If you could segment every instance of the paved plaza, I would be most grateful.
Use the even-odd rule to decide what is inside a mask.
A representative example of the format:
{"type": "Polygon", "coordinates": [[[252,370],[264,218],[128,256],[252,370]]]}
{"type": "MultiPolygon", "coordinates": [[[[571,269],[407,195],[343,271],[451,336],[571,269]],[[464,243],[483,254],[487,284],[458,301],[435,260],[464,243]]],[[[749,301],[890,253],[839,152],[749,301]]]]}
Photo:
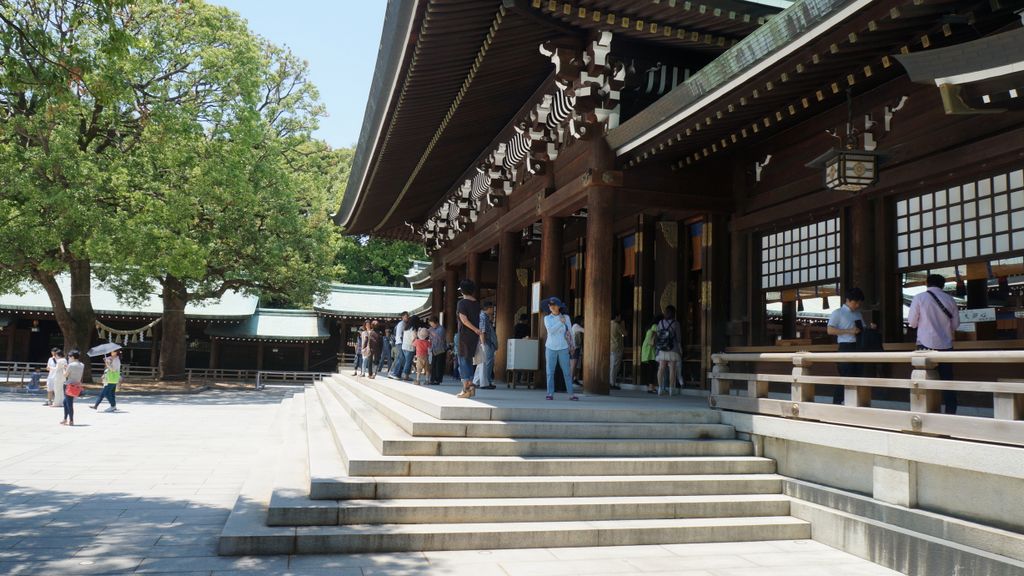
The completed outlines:
{"type": "Polygon", "coordinates": [[[740,543],[319,556],[217,557],[216,540],[262,443],[266,440],[280,400],[301,388],[269,388],[262,391],[210,391],[195,395],[122,396],[117,414],[88,410],[92,397],[78,401],[75,428],[59,426],[60,409],[42,407],[40,397],[0,393],[0,566],[0,574],[209,574],[353,575],[462,574],[478,576],[639,574],[693,576],[876,576],[898,574],[810,540],[740,543]]]}

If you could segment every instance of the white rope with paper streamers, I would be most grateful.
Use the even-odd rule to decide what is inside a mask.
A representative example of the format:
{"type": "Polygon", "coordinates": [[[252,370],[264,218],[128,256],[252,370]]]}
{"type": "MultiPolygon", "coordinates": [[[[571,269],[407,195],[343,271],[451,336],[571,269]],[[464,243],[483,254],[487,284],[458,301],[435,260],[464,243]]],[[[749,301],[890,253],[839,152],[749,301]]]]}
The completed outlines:
{"type": "Polygon", "coordinates": [[[115,343],[119,341],[125,346],[130,342],[145,342],[146,337],[152,338],[152,330],[162,319],[158,318],[140,328],[132,330],[121,330],[112,328],[97,320],[95,323],[99,337],[115,343]]]}

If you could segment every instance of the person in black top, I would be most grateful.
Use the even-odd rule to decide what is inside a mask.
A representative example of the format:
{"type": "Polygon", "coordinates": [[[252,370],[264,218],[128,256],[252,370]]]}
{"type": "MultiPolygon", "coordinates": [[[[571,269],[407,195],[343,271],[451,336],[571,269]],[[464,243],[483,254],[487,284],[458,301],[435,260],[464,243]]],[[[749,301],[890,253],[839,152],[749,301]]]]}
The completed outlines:
{"type": "Polygon", "coordinates": [[[476,285],[471,279],[464,279],[458,287],[463,296],[457,306],[459,348],[458,353],[459,372],[463,385],[463,391],[456,396],[460,398],[472,398],[475,394],[475,388],[472,382],[474,371],[473,359],[482,333],[479,327],[480,303],[475,299],[476,285]]]}
{"type": "Polygon", "coordinates": [[[530,327],[528,321],[528,315],[524,314],[519,316],[519,320],[514,326],[513,339],[522,339],[530,337],[530,327]]]}

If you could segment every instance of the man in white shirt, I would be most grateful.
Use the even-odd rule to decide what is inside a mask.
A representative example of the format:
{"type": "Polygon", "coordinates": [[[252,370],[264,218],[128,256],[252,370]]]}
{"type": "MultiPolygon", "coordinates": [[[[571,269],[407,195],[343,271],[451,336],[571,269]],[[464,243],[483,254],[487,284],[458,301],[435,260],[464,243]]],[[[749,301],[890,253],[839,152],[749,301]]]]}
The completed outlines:
{"type": "Polygon", "coordinates": [[[392,352],[392,367],[389,375],[393,378],[401,378],[405,370],[412,368],[404,366],[404,354],[402,353],[403,335],[406,325],[409,320],[409,313],[403,311],[400,322],[396,325],[393,333],[394,337],[392,352]]]}
{"type": "MultiPolygon", "coordinates": [[[[908,316],[908,325],[917,330],[917,350],[949,351],[953,349],[953,341],[955,332],[959,326],[959,310],[954,299],[943,290],[946,282],[944,276],[937,274],[929,274],[926,280],[927,289],[914,297],[911,303],[908,316]]],[[[946,414],[955,414],[958,406],[956,391],[943,391],[943,400],[946,414]]],[[[936,367],[941,380],[953,380],[952,364],[941,363],[936,367]]]]}
{"type": "MultiPolygon", "coordinates": [[[[837,336],[838,352],[855,352],[859,350],[858,338],[864,327],[864,321],[860,309],[864,299],[863,291],[857,287],[853,287],[847,290],[845,297],[845,302],[842,306],[831,313],[827,326],[827,334],[837,336]]],[[[840,377],[861,377],[863,373],[863,366],[858,363],[838,363],[837,367],[840,377]]],[[[833,404],[843,404],[844,390],[843,386],[835,386],[833,396],[833,404]]]]}

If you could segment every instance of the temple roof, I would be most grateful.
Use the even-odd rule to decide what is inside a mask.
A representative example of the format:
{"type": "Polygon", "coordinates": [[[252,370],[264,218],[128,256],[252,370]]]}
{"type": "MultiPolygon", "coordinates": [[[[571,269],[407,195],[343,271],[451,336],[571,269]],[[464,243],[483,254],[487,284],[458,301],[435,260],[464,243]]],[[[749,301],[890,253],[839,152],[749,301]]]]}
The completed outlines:
{"type": "MultiPolygon", "coordinates": [[[[219,320],[239,320],[249,317],[256,311],[258,300],[256,296],[247,295],[232,291],[229,291],[219,299],[200,302],[189,302],[185,309],[186,317],[196,319],[219,320]]],[[[94,310],[98,315],[117,316],[161,316],[163,307],[159,291],[155,286],[152,294],[138,305],[128,304],[119,299],[115,293],[108,289],[101,282],[95,281],[92,287],[91,298],[94,310]]],[[[42,287],[34,283],[26,283],[21,294],[0,294],[0,310],[15,311],[50,312],[52,308],[48,295],[42,287]]],[[[66,275],[59,275],[56,280],[63,294],[66,306],[70,306],[70,278],[66,275]]]]}
{"type": "Polygon", "coordinates": [[[219,339],[251,340],[302,341],[326,340],[331,336],[326,319],[313,311],[301,310],[257,309],[253,315],[238,324],[211,324],[205,329],[206,334],[219,339]]]}
{"type": "Polygon", "coordinates": [[[430,290],[415,290],[408,288],[365,286],[337,284],[331,286],[331,291],[325,300],[314,305],[314,310],[320,314],[331,316],[361,318],[398,318],[402,312],[409,312],[422,306],[429,300],[430,290]]]}
{"type": "Polygon", "coordinates": [[[483,150],[552,74],[551,60],[538,53],[540,44],[549,41],[568,46],[582,46],[587,36],[601,26],[612,28],[620,41],[632,44],[656,58],[707,62],[743,38],[778,11],[778,7],[739,0],[707,0],[701,3],[671,0],[581,0],[571,3],[542,0],[439,0],[429,4],[423,0],[389,2],[375,73],[348,186],[335,221],[351,233],[367,233],[410,238],[412,233],[402,222],[422,222],[427,214],[475,162],[483,150]]]}

